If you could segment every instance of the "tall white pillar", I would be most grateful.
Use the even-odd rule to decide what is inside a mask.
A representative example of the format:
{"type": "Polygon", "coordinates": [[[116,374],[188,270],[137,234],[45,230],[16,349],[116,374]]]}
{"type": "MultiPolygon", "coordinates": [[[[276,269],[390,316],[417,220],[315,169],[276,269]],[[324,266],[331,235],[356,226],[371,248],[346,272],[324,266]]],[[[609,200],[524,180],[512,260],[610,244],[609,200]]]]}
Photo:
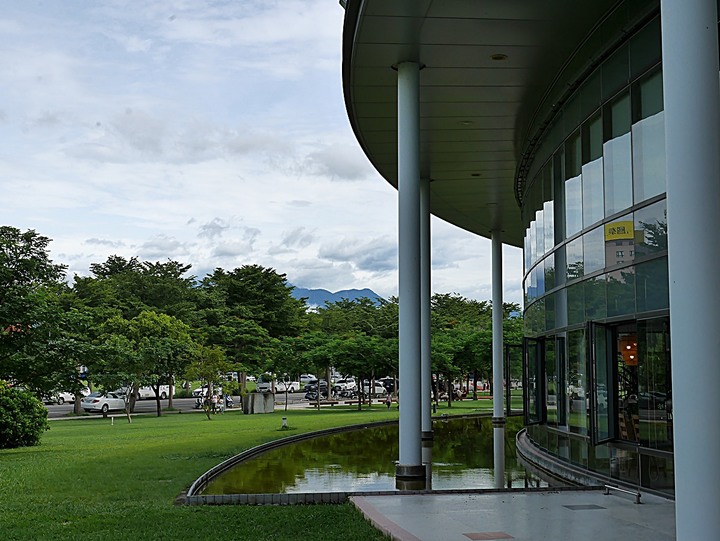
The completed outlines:
{"type": "Polygon", "coordinates": [[[503,404],[503,307],[502,254],[502,240],[500,231],[494,230],[491,234],[492,256],[492,333],[493,403],[493,417],[494,469],[494,482],[495,488],[504,488],[505,459],[504,447],[505,425],[505,414],[503,404]]]}
{"type": "MultiPolygon", "coordinates": [[[[420,205],[421,209],[420,219],[421,237],[421,359],[421,400],[422,460],[427,469],[428,480],[431,480],[432,462],[432,452],[433,438],[431,389],[432,391],[431,346],[431,236],[430,203],[430,180],[426,178],[421,181],[420,205]]],[[[431,488],[429,482],[427,488],[431,488]]]]}
{"type": "Polygon", "coordinates": [[[718,270],[720,266],[720,244],[716,234],[720,197],[720,94],[716,0],[661,0],[664,101],[666,129],[668,252],[672,371],[672,400],[674,443],[677,541],[716,539],[720,531],[720,463],[720,425],[712,420],[717,409],[717,390],[720,386],[720,313],[718,309],[718,270]]]}
{"type": "Polygon", "coordinates": [[[397,489],[412,488],[423,488],[425,483],[425,468],[422,464],[420,373],[421,353],[421,331],[420,234],[421,211],[420,205],[419,84],[419,64],[412,62],[403,62],[398,65],[398,181],[399,203],[399,374],[400,378],[399,401],[399,461],[396,467],[396,485],[397,489]]]}

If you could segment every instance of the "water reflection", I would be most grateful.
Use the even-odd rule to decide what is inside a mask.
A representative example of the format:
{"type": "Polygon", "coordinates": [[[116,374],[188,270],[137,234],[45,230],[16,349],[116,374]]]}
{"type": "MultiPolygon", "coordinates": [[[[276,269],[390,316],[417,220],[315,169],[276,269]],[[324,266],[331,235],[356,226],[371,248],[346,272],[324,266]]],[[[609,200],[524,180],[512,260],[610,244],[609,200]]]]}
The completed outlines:
{"type": "MultiPolygon", "coordinates": [[[[388,425],[319,437],[281,447],[238,465],[213,481],[205,490],[205,494],[333,492],[395,490],[395,462],[398,456],[398,425],[388,425]]],[[[489,418],[467,418],[434,422],[434,432],[432,489],[455,489],[490,488],[494,487],[492,426],[489,418]]],[[[510,419],[506,428],[506,486],[526,487],[529,481],[525,470],[518,465],[515,456],[515,435],[522,425],[520,419],[510,419]]]]}

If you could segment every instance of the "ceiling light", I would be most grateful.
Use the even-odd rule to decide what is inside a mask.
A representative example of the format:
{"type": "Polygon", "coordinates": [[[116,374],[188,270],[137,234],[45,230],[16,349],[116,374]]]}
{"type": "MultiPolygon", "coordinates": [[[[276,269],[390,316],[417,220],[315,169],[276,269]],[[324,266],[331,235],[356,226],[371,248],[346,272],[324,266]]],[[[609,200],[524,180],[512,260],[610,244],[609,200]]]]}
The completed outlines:
{"type": "Polygon", "coordinates": [[[501,53],[497,53],[492,55],[491,54],[491,59],[495,61],[502,61],[507,59],[509,57],[505,54],[501,53]]]}

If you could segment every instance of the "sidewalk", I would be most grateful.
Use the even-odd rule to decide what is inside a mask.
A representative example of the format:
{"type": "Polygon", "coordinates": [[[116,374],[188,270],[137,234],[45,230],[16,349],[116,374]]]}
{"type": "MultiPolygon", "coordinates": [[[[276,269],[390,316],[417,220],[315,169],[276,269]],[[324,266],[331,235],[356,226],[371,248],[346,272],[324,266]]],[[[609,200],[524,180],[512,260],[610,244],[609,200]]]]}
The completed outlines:
{"type": "Polygon", "coordinates": [[[635,504],[632,497],[612,494],[605,496],[601,490],[540,492],[494,492],[482,494],[452,494],[355,496],[350,499],[373,524],[396,541],[455,541],[513,539],[525,541],[552,540],[614,541],[618,540],[649,541],[675,541],[675,502],[644,494],[640,505],[635,504]]]}

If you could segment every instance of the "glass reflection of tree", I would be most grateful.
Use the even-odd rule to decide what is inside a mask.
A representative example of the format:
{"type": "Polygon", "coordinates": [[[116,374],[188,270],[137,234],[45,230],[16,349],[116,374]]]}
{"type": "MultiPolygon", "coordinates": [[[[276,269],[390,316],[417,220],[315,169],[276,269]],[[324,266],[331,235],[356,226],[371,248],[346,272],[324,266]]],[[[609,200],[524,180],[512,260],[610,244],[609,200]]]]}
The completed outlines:
{"type": "Polygon", "coordinates": [[[642,227],[644,233],[642,241],[638,244],[637,249],[643,255],[650,254],[656,252],[667,250],[668,245],[667,236],[667,226],[666,211],[663,212],[664,219],[659,219],[654,222],[650,222],[640,221],[639,223],[642,227]]]}
{"type": "Polygon", "coordinates": [[[584,277],[584,264],[581,260],[573,263],[568,264],[567,269],[567,276],[568,280],[584,277]]]}

